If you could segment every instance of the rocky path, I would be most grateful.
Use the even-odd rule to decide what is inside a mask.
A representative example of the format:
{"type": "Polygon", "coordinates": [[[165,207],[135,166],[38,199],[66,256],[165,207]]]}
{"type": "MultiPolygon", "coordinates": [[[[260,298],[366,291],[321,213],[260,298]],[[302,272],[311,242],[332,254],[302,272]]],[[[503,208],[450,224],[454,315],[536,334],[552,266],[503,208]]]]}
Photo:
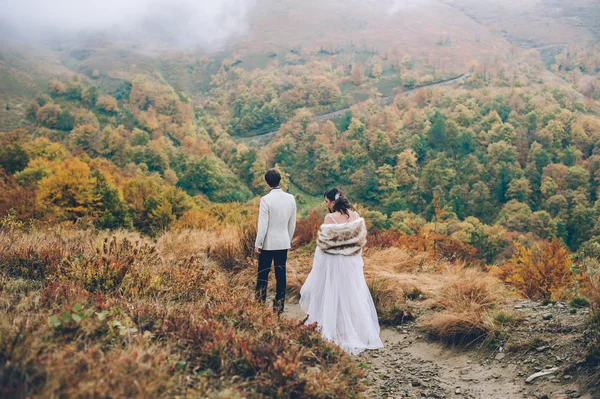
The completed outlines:
{"type": "MultiPolygon", "coordinates": [[[[515,311],[522,320],[510,335],[514,340],[512,347],[493,352],[481,350],[463,350],[451,348],[427,339],[414,322],[394,328],[382,329],[381,336],[385,346],[382,350],[363,352],[357,359],[365,369],[368,388],[367,396],[374,398],[455,398],[486,399],[547,398],[551,399],[574,398],[593,399],[590,395],[581,393],[576,380],[577,371],[576,366],[578,353],[577,342],[585,317],[585,311],[574,312],[561,304],[549,307],[533,302],[524,301],[515,304],[515,311]],[[556,371],[535,379],[530,383],[525,382],[531,375],[550,370],[556,371]]],[[[288,304],[285,316],[301,321],[305,317],[297,304],[288,304]]]]}

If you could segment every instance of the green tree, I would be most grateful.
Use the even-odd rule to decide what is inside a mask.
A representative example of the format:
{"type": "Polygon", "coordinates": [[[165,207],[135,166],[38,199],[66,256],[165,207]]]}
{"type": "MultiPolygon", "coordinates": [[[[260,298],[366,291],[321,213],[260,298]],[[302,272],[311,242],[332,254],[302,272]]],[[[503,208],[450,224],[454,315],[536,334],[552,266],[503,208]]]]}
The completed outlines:
{"type": "Polygon", "coordinates": [[[15,143],[8,145],[0,145],[0,167],[10,174],[14,174],[23,170],[26,168],[29,162],[29,156],[23,147],[20,143],[15,143]]]}
{"type": "Polygon", "coordinates": [[[124,202],[121,198],[117,189],[109,183],[104,175],[99,170],[94,170],[91,175],[95,182],[93,193],[99,199],[98,216],[95,225],[101,229],[109,229],[126,228],[130,226],[131,222],[128,210],[124,202]]]}
{"type": "Polygon", "coordinates": [[[431,128],[427,132],[427,139],[430,146],[435,149],[442,150],[447,143],[446,128],[446,119],[444,115],[438,111],[437,111],[431,120],[432,124],[431,128]]]}

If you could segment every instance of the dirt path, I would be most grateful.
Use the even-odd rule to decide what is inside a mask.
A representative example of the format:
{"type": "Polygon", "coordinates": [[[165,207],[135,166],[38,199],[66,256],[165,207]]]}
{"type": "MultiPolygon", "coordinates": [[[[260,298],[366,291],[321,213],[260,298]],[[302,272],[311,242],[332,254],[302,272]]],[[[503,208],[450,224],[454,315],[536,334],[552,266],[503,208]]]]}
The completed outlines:
{"type": "MultiPolygon", "coordinates": [[[[558,345],[539,350],[526,350],[523,354],[499,352],[495,353],[459,350],[426,339],[413,322],[396,328],[383,328],[381,334],[385,347],[376,351],[366,351],[356,358],[364,365],[367,372],[366,379],[368,387],[367,397],[378,398],[454,398],[487,399],[546,398],[552,399],[573,398],[593,399],[590,395],[581,394],[574,378],[566,373],[564,369],[553,374],[536,379],[532,384],[527,384],[524,380],[537,370],[545,370],[558,365],[559,369],[568,352],[559,351],[558,345]]],[[[558,330],[552,330],[560,323],[574,323],[563,309],[557,308],[552,310],[556,316],[546,324],[533,324],[534,330],[545,331],[555,334],[558,341],[565,339],[558,330]]],[[[516,306],[531,323],[545,323],[540,314],[548,315],[548,309],[525,304],[516,306]]],[[[301,321],[305,316],[297,303],[286,304],[286,317],[301,321]]],[[[532,336],[531,332],[524,331],[525,337],[532,336]]],[[[572,330],[563,332],[573,334],[572,330]]]]}

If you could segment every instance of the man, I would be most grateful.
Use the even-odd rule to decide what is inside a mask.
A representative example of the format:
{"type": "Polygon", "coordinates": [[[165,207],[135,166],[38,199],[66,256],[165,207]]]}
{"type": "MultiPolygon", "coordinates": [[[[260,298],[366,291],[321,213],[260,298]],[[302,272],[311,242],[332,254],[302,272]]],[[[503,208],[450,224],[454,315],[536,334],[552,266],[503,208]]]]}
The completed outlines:
{"type": "Polygon", "coordinates": [[[258,223],[258,230],[255,245],[255,250],[258,255],[258,271],[255,297],[262,302],[266,302],[268,277],[273,261],[276,280],[276,296],[273,305],[273,310],[279,314],[283,313],[286,290],[286,270],[287,252],[290,247],[296,224],[296,203],[293,195],[284,192],[279,186],[281,179],[279,172],[275,169],[269,169],[265,175],[265,180],[271,189],[270,193],[261,198],[258,223]]]}

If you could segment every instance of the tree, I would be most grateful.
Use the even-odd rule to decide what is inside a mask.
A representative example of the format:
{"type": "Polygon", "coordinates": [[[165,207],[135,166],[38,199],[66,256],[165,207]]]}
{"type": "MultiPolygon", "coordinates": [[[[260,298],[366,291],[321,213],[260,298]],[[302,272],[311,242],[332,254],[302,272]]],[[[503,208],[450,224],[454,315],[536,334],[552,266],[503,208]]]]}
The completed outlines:
{"type": "Polygon", "coordinates": [[[418,171],[417,158],[415,153],[412,149],[408,149],[397,155],[397,159],[395,169],[395,173],[396,179],[400,186],[405,187],[411,187],[418,179],[417,175],[418,171]]]}
{"type": "Polygon", "coordinates": [[[84,124],[78,126],[72,130],[69,139],[72,147],[79,148],[85,151],[90,155],[98,155],[101,151],[101,144],[99,138],[99,133],[98,129],[91,124],[84,124]]]}
{"type": "Polygon", "coordinates": [[[222,163],[216,157],[207,155],[199,159],[195,159],[189,162],[185,167],[184,171],[177,184],[177,186],[181,188],[191,195],[205,194],[209,200],[216,202],[247,201],[251,196],[251,194],[246,186],[225,170],[222,163]]]}
{"type": "Polygon", "coordinates": [[[279,172],[281,177],[280,186],[284,191],[288,191],[290,184],[290,175],[281,168],[279,164],[275,164],[274,169],[275,169],[279,172]]]}
{"type": "Polygon", "coordinates": [[[96,102],[98,99],[100,91],[99,90],[97,86],[90,86],[83,90],[82,96],[82,100],[89,106],[93,106],[96,102]]]}
{"type": "Polygon", "coordinates": [[[141,178],[135,178],[126,182],[123,187],[123,199],[131,211],[133,227],[142,232],[149,234],[153,233],[150,214],[158,205],[160,201],[160,196],[161,192],[159,183],[156,178],[150,177],[145,177],[141,178]]]}
{"type": "Polygon", "coordinates": [[[97,107],[103,111],[108,113],[112,113],[117,111],[118,109],[118,105],[117,100],[113,97],[109,95],[103,95],[98,98],[98,99],[96,103],[96,107],[97,107]]]}
{"type": "Polygon", "coordinates": [[[507,198],[513,199],[523,203],[527,202],[532,192],[529,181],[525,178],[521,178],[517,179],[513,179],[509,184],[508,189],[506,193],[507,198]]]}
{"type": "Polygon", "coordinates": [[[479,218],[485,221],[487,220],[491,220],[494,215],[494,212],[490,212],[492,208],[490,204],[491,195],[488,186],[482,181],[478,181],[471,186],[468,194],[467,205],[470,213],[479,218]]]}
{"type": "Polygon", "coordinates": [[[427,135],[428,142],[431,147],[439,150],[443,149],[447,142],[446,129],[446,119],[444,115],[438,111],[434,115],[432,119],[432,127],[428,130],[427,135]]]}
{"type": "Polygon", "coordinates": [[[48,103],[36,110],[36,120],[43,125],[49,128],[58,128],[59,124],[59,117],[61,116],[62,110],[60,106],[56,104],[52,103],[48,103]]]}
{"type": "Polygon", "coordinates": [[[144,131],[137,128],[134,128],[134,129],[131,136],[131,145],[134,146],[144,146],[149,143],[150,139],[150,137],[148,133],[144,131]]]}
{"type": "Polygon", "coordinates": [[[58,96],[62,95],[66,93],[67,89],[64,83],[60,81],[56,80],[51,80],[48,85],[48,89],[52,96],[58,96]]]}
{"type": "Polygon", "coordinates": [[[141,147],[136,147],[133,152],[132,157],[135,162],[139,164],[143,163],[148,167],[149,172],[157,172],[162,175],[167,168],[168,170],[168,158],[164,152],[152,145],[148,145],[141,147]]]}
{"type": "Polygon", "coordinates": [[[99,198],[98,209],[98,215],[95,223],[98,228],[104,229],[128,228],[131,222],[128,210],[124,202],[121,198],[117,189],[109,183],[104,175],[99,170],[94,170],[91,176],[95,181],[95,185],[93,189],[93,195],[99,198]]]}
{"type": "Polygon", "coordinates": [[[37,120],[36,116],[38,109],[39,111],[40,106],[36,100],[32,100],[27,107],[26,112],[25,114],[27,119],[31,121],[35,121],[37,120]]]}
{"type": "Polygon", "coordinates": [[[551,239],[556,236],[558,232],[558,228],[557,223],[548,212],[542,210],[533,213],[530,218],[529,223],[529,230],[540,237],[544,239],[551,239]]]}
{"type": "Polygon", "coordinates": [[[0,166],[0,215],[5,215],[12,213],[18,220],[25,221],[29,221],[37,216],[38,209],[35,198],[35,192],[33,187],[24,187],[18,184],[14,176],[7,174],[0,166]]]}
{"type": "Polygon", "coordinates": [[[372,66],[371,72],[372,76],[377,79],[382,75],[383,69],[381,65],[382,64],[376,63],[372,66]]]}
{"type": "Polygon", "coordinates": [[[352,80],[353,84],[359,86],[362,84],[364,77],[364,70],[363,66],[359,63],[354,63],[352,69],[352,80]]]}
{"type": "Polygon", "coordinates": [[[376,174],[379,186],[379,191],[385,196],[390,195],[397,190],[398,184],[395,177],[393,165],[387,164],[381,166],[376,170],[376,174]]]}
{"type": "Polygon", "coordinates": [[[14,174],[26,168],[29,161],[29,156],[23,147],[20,143],[15,143],[8,145],[0,145],[0,168],[3,168],[6,172],[10,174],[14,174]]]}
{"type": "Polygon", "coordinates": [[[77,100],[81,99],[82,93],[82,86],[80,81],[78,77],[76,76],[75,76],[69,80],[66,84],[66,87],[65,94],[68,98],[73,100],[77,100]]]}
{"type": "Polygon", "coordinates": [[[151,218],[151,224],[159,231],[166,231],[169,227],[176,219],[175,215],[173,215],[173,211],[172,206],[166,199],[162,199],[156,207],[150,214],[151,218]]]}
{"type": "Polygon", "coordinates": [[[532,213],[528,205],[514,200],[512,200],[506,203],[500,212],[498,217],[497,222],[512,231],[525,232],[529,224],[529,220],[532,213]]]}
{"type": "Polygon", "coordinates": [[[39,184],[37,193],[38,201],[46,207],[50,215],[56,215],[58,220],[68,220],[75,221],[80,218],[88,216],[93,218],[97,217],[100,203],[101,196],[95,191],[96,179],[90,175],[90,170],[87,164],[76,158],[70,158],[58,164],[53,174],[42,179],[39,184]]]}
{"type": "Polygon", "coordinates": [[[259,156],[252,165],[249,176],[250,180],[250,186],[254,192],[261,195],[267,193],[267,188],[266,183],[264,179],[264,175],[267,169],[267,164],[265,159],[259,156]]]}

